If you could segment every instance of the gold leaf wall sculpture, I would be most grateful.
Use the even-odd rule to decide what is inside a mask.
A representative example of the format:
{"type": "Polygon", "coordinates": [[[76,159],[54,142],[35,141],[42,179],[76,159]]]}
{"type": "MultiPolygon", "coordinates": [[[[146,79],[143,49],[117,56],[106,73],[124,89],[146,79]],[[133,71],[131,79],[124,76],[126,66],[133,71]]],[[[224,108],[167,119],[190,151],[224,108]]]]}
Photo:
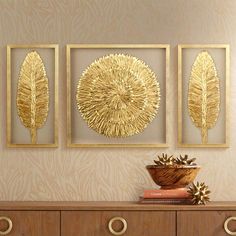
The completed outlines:
{"type": "Polygon", "coordinates": [[[155,74],[144,62],[132,56],[121,54],[110,54],[94,61],[83,73],[78,83],[76,97],[78,108],[82,115],[83,119],[87,122],[88,126],[100,134],[102,134],[108,137],[127,137],[142,132],[153,119],[157,113],[160,103],[160,88],[155,74]]]}
{"type": "Polygon", "coordinates": [[[217,75],[217,71],[213,60],[210,54],[206,51],[201,51],[203,52],[199,53],[192,67],[189,84],[188,99],[188,106],[189,114],[193,122],[196,127],[201,129],[201,133],[202,143],[204,144],[208,143],[208,130],[214,127],[217,121],[219,115],[220,107],[220,83],[219,79],[217,75]]]}
{"type": "Polygon", "coordinates": [[[23,62],[21,68],[18,82],[17,95],[17,108],[20,119],[24,126],[30,130],[31,138],[31,143],[36,145],[37,139],[37,129],[41,128],[44,124],[46,120],[48,114],[49,106],[49,95],[48,80],[43,62],[40,56],[36,51],[31,51],[33,52],[28,53],[23,62]]]}

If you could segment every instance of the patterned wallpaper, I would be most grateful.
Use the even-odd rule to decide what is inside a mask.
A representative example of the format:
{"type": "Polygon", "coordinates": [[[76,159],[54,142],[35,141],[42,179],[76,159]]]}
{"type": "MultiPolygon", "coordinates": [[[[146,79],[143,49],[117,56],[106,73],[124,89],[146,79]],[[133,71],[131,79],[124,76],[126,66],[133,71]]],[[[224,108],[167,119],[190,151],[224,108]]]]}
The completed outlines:
{"type": "Polygon", "coordinates": [[[0,48],[1,98],[2,102],[0,122],[1,126],[0,161],[0,200],[136,200],[143,189],[155,187],[145,169],[146,164],[151,163],[156,154],[164,151],[170,153],[188,153],[197,158],[202,169],[197,179],[208,183],[211,190],[213,200],[235,200],[236,196],[236,123],[234,118],[236,102],[236,82],[234,78],[236,74],[236,34],[235,30],[236,20],[236,2],[232,0],[174,0],[59,0],[0,0],[0,48]],[[66,43],[169,43],[171,48],[170,87],[168,94],[169,102],[168,111],[170,115],[168,123],[169,127],[170,149],[107,148],[93,149],[66,148],[66,91],[65,86],[66,82],[65,47],[66,43]],[[229,43],[231,47],[231,123],[230,127],[231,135],[231,148],[225,149],[176,149],[177,125],[177,111],[176,107],[177,85],[177,43],[229,43]],[[13,149],[6,149],[6,44],[46,43],[56,43],[60,44],[59,111],[59,148],[53,149],[13,149]]]}

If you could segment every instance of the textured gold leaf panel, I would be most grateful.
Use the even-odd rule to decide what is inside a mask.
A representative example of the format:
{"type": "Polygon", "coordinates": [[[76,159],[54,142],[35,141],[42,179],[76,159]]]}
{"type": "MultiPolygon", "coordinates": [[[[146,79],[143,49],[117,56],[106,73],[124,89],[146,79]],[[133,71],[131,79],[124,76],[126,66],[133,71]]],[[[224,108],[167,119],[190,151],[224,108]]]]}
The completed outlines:
{"type": "Polygon", "coordinates": [[[21,67],[18,84],[17,95],[17,104],[18,114],[20,118],[23,125],[30,130],[31,140],[31,144],[36,144],[37,140],[37,129],[41,128],[44,124],[46,120],[48,114],[49,104],[49,95],[48,80],[43,62],[40,56],[35,50],[27,54],[21,67]]]}
{"type": "Polygon", "coordinates": [[[198,55],[192,67],[189,83],[188,104],[189,114],[195,126],[201,130],[202,143],[205,144],[208,142],[208,130],[214,127],[217,121],[219,115],[220,107],[220,84],[215,64],[210,54],[206,51],[201,51],[198,55]]]}

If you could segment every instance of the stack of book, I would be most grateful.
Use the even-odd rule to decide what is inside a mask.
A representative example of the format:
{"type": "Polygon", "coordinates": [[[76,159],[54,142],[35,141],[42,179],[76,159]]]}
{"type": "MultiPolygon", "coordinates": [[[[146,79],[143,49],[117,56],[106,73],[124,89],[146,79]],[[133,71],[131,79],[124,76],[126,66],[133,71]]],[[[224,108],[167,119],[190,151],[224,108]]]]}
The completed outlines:
{"type": "Polygon", "coordinates": [[[144,190],[143,195],[140,196],[140,198],[139,202],[143,204],[192,204],[190,194],[188,193],[186,188],[179,188],[177,189],[160,189],[148,190],[144,190]]]}

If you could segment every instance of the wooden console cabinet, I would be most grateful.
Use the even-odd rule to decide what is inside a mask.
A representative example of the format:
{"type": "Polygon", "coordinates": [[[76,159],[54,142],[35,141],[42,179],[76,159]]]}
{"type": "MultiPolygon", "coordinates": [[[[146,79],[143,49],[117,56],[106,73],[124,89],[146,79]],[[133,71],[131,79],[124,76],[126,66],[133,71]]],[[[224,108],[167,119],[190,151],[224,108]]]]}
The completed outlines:
{"type": "Polygon", "coordinates": [[[0,202],[0,235],[19,236],[110,236],[114,235],[135,236],[219,236],[236,235],[236,202],[217,202],[211,203],[205,206],[173,205],[142,205],[130,202],[0,202]]]}

